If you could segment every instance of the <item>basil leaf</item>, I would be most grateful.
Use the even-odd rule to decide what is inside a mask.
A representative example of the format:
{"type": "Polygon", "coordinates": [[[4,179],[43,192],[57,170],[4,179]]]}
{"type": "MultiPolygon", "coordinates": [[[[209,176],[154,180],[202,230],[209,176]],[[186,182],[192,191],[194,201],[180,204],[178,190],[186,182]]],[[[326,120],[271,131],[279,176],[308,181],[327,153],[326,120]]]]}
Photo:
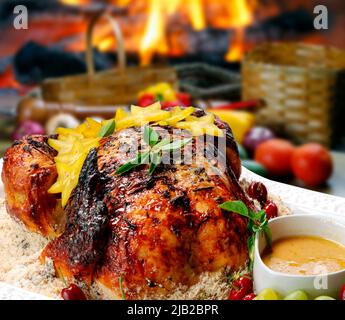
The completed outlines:
{"type": "Polygon", "coordinates": [[[246,205],[241,201],[228,201],[219,205],[220,208],[225,210],[228,211],[236,213],[251,219],[250,214],[249,216],[249,211],[246,205]]]}
{"type": "Polygon", "coordinates": [[[155,145],[158,142],[159,136],[156,131],[152,128],[148,126],[145,126],[144,133],[144,142],[151,147],[155,145]]]}
{"type": "Polygon", "coordinates": [[[115,128],[115,120],[113,119],[109,120],[107,120],[104,125],[103,125],[99,131],[98,136],[101,137],[106,137],[110,135],[114,132],[115,128]]]}
{"type": "Polygon", "coordinates": [[[191,138],[186,138],[188,139],[178,140],[177,140],[171,143],[165,145],[161,147],[161,150],[164,151],[173,151],[181,148],[187,144],[193,139],[191,138]]]}

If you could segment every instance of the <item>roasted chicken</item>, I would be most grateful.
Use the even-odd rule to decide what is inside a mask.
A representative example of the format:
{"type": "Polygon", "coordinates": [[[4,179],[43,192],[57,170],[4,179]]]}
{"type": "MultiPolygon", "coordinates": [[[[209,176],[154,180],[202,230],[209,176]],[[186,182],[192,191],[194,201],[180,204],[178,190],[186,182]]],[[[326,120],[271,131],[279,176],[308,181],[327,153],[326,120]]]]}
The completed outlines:
{"type": "MultiPolygon", "coordinates": [[[[226,152],[222,155],[216,140],[212,146],[206,144],[205,148],[198,149],[198,140],[204,137],[192,137],[192,142],[183,147],[182,161],[172,164],[164,160],[150,176],[147,172],[148,164],[143,164],[124,174],[115,174],[116,170],[135,156],[135,145],[145,146],[140,128],[134,127],[121,130],[101,140],[99,147],[92,149],[84,163],[77,186],[73,192],[64,211],[67,220],[62,234],[50,242],[42,253],[42,260],[49,258],[53,260],[56,271],[66,279],[76,279],[90,285],[94,280],[107,288],[119,299],[123,294],[128,299],[149,298],[169,296],[176,288],[187,288],[196,283],[202,273],[223,270],[233,272],[244,267],[248,259],[246,219],[238,215],[220,210],[219,204],[228,200],[241,200],[251,208],[252,205],[239,185],[238,178],[241,170],[238,152],[229,127],[217,119],[217,126],[226,130],[226,144],[226,152]],[[218,161],[211,161],[207,156],[209,152],[218,153],[218,161]],[[193,160],[187,164],[186,157],[193,160]]],[[[53,158],[54,152],[42,145],[46,139],[36,137],[17,142],[7,152],[4,163],[3,176],[9,213],[22,220],[32,230],[50,234],[59,204],[54,196],[46,193],[56,177],[53,158]],[[41,146],[45,151],[34,149],[29,153],[24,147],[30,139],[40,139],[41,146]],[[32,219],[32,212],[38,212],[40,219],[32,219]],[[30,188],[36,189],[32,198],[30,188]],[[38,182],[31,177],[36,174],[38,182]],[[15,197],[20,194],[20,203],[15,197]],[[14,174],[20,170],[20,176],[14,174]]],[[[175,141],[191,136],[187,131],[168,127],[152,126],[162,139],[169,136],[175,141]]]]}
{"type": "Polygon", "coordinates": [[[49,237],[53,237],[60,233],[60,228],[63,224],[64,214],[57,196],[47,192],[51,185],[55,182],[57,175],[54,159],[56,155],[56,151],[47,144],[47,136],[36,135],[34,136],[28,136],[21,140],[16,141],[6,152],[3,161],[2,179],[4,184],[6,199],[6,205],[8,213],[23,222],[32,231],[41,233],[45,236],[49,237]]]}

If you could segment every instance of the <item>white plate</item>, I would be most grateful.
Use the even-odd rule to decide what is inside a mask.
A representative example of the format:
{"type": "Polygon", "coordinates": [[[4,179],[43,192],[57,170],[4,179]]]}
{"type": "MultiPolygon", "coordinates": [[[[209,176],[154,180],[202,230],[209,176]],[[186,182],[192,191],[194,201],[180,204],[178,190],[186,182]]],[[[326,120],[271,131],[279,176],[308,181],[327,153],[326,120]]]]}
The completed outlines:
{"type": "MultiPolygon", "coordinates": [[[[320,193],[280,183],[263,178],[255,174],[244,168],[243,167],[242,177],[250,181],[262,181],[267,187],[270,193],[280,196],[285,205],[293,210],[298,207],[300,212],[312,214],[314,213],[327,215],[328,217],[332,217],[338,221],[345,224],[345,198],[338,197],[320,193]]],[[[0,299],[50,299],[47,297],[43,296],[9,285],[0,282],[0,299]]],[[[4,197],[3,185],[0,179],[0,198],[4,197]]],[[[0,159],[0,173],[2,170],[2,159],[0,159]]]]}

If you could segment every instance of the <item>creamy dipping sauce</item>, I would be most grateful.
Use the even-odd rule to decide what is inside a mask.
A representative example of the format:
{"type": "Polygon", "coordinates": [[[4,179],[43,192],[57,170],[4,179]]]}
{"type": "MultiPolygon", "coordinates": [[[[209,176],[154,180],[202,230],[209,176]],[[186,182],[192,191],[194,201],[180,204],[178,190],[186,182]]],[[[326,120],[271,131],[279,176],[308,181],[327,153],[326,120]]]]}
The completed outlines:
{"type": "Polygon", "coordinates": [[[345,246],[339,243],[324,238],[312,236],[293,236],[291,237],[282,238],[273,242],[272,247],[272,251],[265,249],[262,255],[263,262],[271,269],[278,272],[297,275],[313,275],[329,273],[339,271],[345,269],[345,246]]]}

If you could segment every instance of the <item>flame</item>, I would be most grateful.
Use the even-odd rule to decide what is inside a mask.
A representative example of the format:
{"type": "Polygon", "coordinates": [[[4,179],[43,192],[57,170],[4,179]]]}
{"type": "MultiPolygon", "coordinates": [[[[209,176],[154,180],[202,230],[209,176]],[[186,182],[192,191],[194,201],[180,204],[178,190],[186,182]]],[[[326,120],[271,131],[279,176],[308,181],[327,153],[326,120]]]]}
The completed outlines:
{"type": "Polygon", "coordinates": [[[231,19],[229,26],[234,28],[235,33],[234,38],[230,45],[229,44],[229,49],[225,57],[226,61],[238,61],[242,56],[244,52],[245,28],[253,22],[253,8],[249,4],[247,0],[233,0],[230,7],[231,19]]]}
{"type": "Polygon", "coordinates": [[[88,0],[60,0],[61,3],[65,5],[76,6],[82,5],[86,5],[89,4],[90,1],[88,0]]]}
{"type": "Polygon", "coordinates": [[[140,47],[141,64],[145,65],[149,64],[154,53],[157,52],[165,55],[168,51],[168,49],[165,38],[165,24],[163,15],[162,0],[149,0],[149,7],[148,22],[145,29],[144,35],[141,42],[140,47]]]}
{"type": "Polygon", "coordinates": [[[188,10],[190,20],[191,20],[192,25],[195,30],[199,31],[205,28],[206,27],[206,23],[204,13],[203,11],[202,0],[190,0],[189,3],[189,12],[188,10]]]}

